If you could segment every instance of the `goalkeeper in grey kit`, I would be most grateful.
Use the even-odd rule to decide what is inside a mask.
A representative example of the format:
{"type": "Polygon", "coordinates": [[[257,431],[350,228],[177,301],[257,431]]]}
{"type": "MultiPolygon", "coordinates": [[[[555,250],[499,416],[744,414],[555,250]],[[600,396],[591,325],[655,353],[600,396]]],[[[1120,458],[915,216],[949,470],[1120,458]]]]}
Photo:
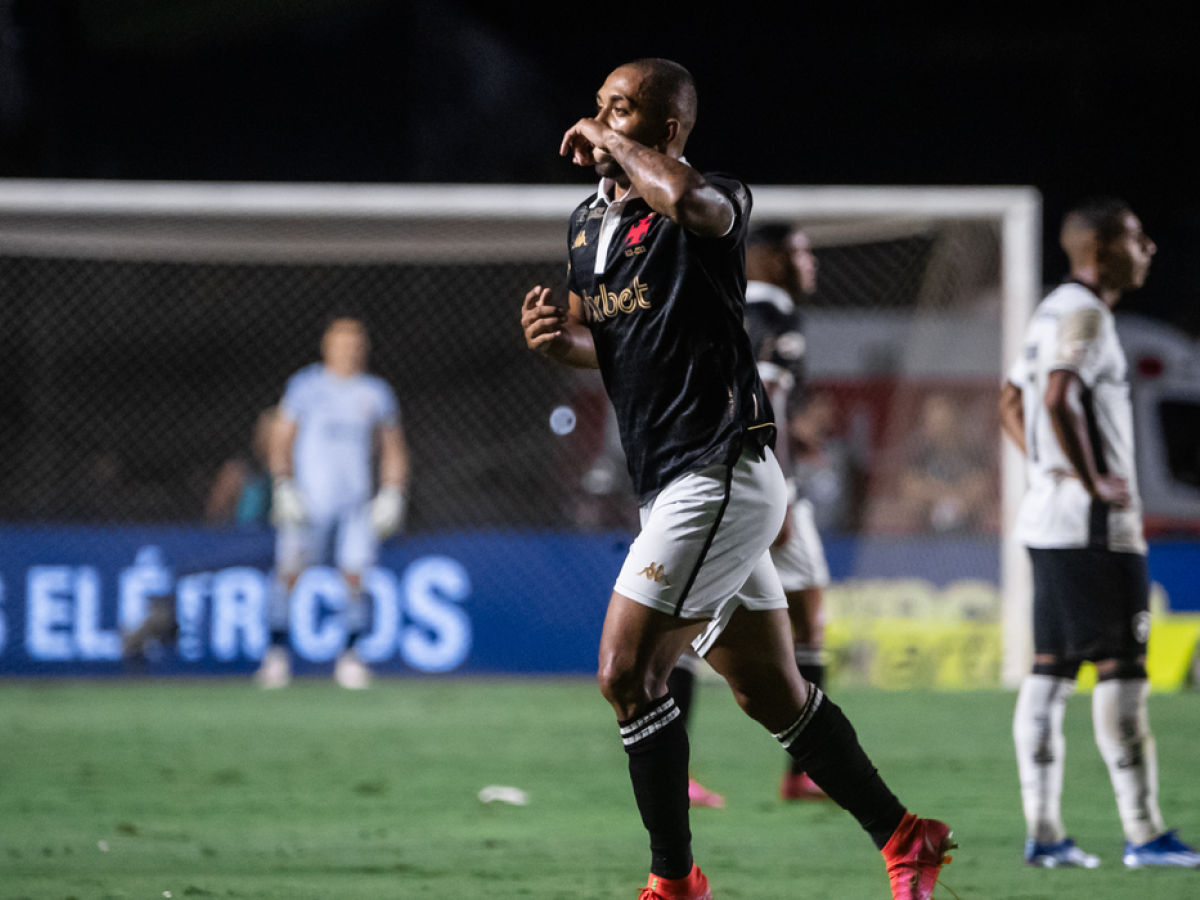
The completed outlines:
{"type": "Polygon", "coordinates": [[[303,571],[313,565],[336,565],[345,583],[347,598],[344,620],[347,642],[335,665],[335,679],[345,688],[366,688],[371,676],[353,644],[367,625],[362,576],[376,561],[379,541],[398,531],[403,523],[409,474],[408,454],[394,392],[384,380],[365,372],[369,341],[365,324],[357,318],[341,317],[332,319],[321,340],[322,362],[305,367],[289,379],[271,439],[269,462],[274,482],[272,520],[277,527],[276,580],[267,609],[271,643],[256,676],[263,688],[284,687],[290,680],[290,661],[287,648],[289,596],[303,571]],[[378,459],[378,487],[373,484],[373,459],[378,459]]]}

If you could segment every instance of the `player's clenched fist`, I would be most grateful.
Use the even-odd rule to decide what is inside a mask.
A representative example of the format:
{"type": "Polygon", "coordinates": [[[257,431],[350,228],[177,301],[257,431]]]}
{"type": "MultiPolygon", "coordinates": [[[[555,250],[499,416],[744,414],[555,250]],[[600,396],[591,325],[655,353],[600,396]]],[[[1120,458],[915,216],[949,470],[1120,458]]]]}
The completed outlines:
{"type": "Polygon", "coordinates": [[[565,349],[565,332],[567,321],[567,310],[551,302],[550,289],[538,286],[527,292],[522,308],[522,324],[528,348],[553,356],[565,349]]]}

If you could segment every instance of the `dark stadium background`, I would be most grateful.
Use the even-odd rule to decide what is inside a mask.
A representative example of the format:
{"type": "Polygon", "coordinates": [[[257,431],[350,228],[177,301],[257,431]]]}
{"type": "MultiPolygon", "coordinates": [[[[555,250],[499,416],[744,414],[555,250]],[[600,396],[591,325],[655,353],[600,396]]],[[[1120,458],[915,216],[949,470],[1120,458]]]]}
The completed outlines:
{"type": "MultiPolygon", "coordinates": [[[[588,178],[555,157],[559,135],[588,108],[601,78],[614,64],[639,55],[671,56],[690,67],[699,81],[703,114],[689,154],[701,167],[723,168],[759,184],[1032,184],[1041,190],[1048,224],[1075,198],[1104,191],[1125,196],[1141,213],[1162,251],[1149,285],[1128,304],[1200,334],[1200,167],[1191,129],[1200,81],[1197,26],[1179,4],[1117,2],[991,5],[936,3],[668,3],[606,4],[437,0],[0,0],[0,177],[388,182],[585,182],[588,178]]],[[[1049,239],[1044,256],[1047,282],[1062,275],[1062,260],[1049,239]]]]}

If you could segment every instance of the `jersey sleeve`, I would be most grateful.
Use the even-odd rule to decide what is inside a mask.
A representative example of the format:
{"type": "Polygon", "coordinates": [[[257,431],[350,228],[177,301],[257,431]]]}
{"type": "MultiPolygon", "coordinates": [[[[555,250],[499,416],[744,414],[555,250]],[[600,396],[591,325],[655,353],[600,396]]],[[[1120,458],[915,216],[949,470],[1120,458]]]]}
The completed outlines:
{"type": "Polygon", "coordinates": [[[400,423],[400,409],[395,393],[389,384],[381,379],[376,380],[376,424],[383,427],[391,427],[400,423]]]}
{"type": "Polygon", "coordinates": [[[1019,388],[1024,389],[1029,377],[1029,368],[1025,350],[1023,348],[1010,367],[1007,373],[1006,380],[1019,388]]]}
{"type": "Polygon", "coordinates": [[[734,212],[734,220],[728,232],[717,238],[708,238],[703,240],[719,242],[733,247],[744,241],[747,233],[752,205],[752,195],[747,185],[732,177],[718,173],[709,173],[704,176],[709,184],[724,193],[731,202],[734,212]]]}
{"type": "Polygon", "coordinates": [[[1095,383],[1101,359],[1100,348],[1103,332],[1103,315],[1096,307],[1084,306],[1066,313],[1059,324],[1055,350],[1050,369],[1068,369],[1076,372],[1085,384],[1090,385],[1095,383]]]}
{"type": "Polygon", "coordinates": [[[777,314],[774,307],[767,303],[747,303],[744,313],[745,325],[750,341],[756,363],[769,359],[770,355],[767,349],[769,339],[778,331],[777,314]]]}
{"type": "Polygon", "coordinates": [[[293,375],[288,381],[282,398],[279,405],[280,413],[287,422],[298,422],[304,413],[308,391],[307,386],[310,381],[305,370],[293,375]]]}

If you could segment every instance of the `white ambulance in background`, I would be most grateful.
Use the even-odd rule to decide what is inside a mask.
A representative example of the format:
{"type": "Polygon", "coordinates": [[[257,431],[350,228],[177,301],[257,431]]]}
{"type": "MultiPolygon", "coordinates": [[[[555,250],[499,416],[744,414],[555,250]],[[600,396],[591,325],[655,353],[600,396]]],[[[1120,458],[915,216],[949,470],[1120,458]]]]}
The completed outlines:
{"type": "Polygon", "coordinates": [[[1200,343],[1166,323],[1138,315],[1117,313],[1116,318],[1118,334],[1127,359],[1134,417],[1139,486],[1144,505],[1147,536],[1200,535],[1200,343]]]}

